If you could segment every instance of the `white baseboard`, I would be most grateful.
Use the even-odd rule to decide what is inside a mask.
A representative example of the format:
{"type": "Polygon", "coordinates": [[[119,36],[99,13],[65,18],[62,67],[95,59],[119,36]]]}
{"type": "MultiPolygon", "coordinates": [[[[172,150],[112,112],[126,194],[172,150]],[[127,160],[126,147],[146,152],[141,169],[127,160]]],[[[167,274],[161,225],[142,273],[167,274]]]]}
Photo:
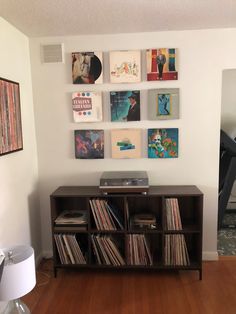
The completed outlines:
{"type": "Polygon", "coordinates": [[[51,250],[47,251],[43,251],[42,255],[44,256],[42,257],[48,259],[53,257],[53,251],[51,250]]]}
{"type": "Polygon", "coordinates": [[[219,258],[218,253],[217,251],[213,252],[215,251],[208,251],[210,252],[204,251],[202,257],[203,261],[217,261],[219,258]]]}
{"type": "Polygon", "coordinates": [[[35,256],[35,261],[36,267],[38,267],[43,257],[41,252],[39,255],[35,256]]]}
{"type": "Polygon", "coordinates": [[[53,255],[52,251],[45,251],[41,252],[38,256],[35,257],[36,268],[40,263],[43,258],[49,259],[47,258],[52,258],[53,255]]]}

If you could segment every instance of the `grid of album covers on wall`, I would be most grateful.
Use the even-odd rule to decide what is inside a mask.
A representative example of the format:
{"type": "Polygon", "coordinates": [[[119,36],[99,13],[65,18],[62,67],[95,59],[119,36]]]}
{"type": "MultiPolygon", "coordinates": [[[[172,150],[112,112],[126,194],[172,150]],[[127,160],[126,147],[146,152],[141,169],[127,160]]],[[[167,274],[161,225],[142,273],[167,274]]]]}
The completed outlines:
{"type": "Polygon", "coordinates": [[[75,51],[71,53],[72,83],[80,87],[72,93],[72,111],[73,121],[81,126],[74,131],[75,158],[82,159],[104,159],[104,145],[110,146],[111,158],[120,159],[140,158],[144,155],[142,151],[146,150],[148,158],[162,159],[167,158],[177,158],[179,154],[179,130],[174,125],[166,127],[160,121],[180,119],[179,87],[163,88],[160,81],[178,81],[178,61],[176,48],[155,48],[144,51],[138,50],[109,51],[109,83],[116,84],[122,83],[124,88],[115,88],[109,91],[92,90],[91,85],[104,83],[104,71],[103,52],[75,51]],[[149,88],[146,92],[147,97],[146,104],[141,103],[142,90],[132,89],[130,83],[138,83],[142,81],[141,65],[142,53],[145,53],[146,67],[146,76],[145,81],[152,81],[157,82],[153,88],[149,88]],[[104,122],[104,116],[109,117],[105,120],[114,123],[120,123],[121,127],[108,129],[110,139],[105,142],[104,137],[104,130],[91,128],[87,125],[96,122],[104,122]],[[155,127],[142,130],[138,125],[142,118],[142,108],[146,105],[147,119],[155,123],[155,127]],[[145,148],[142,144],[142,135],[145,130],[147,134],[145,148]],[[91,86],[84,91],[84,85],[91,86]],[[129,84],[127,89],[124,83],[129,84]]]}

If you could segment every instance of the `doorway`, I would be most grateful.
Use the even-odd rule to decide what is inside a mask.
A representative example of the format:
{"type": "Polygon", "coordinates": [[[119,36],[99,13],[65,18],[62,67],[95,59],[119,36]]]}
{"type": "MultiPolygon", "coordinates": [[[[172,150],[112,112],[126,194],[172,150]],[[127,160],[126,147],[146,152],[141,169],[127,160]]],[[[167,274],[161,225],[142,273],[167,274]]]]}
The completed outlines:
{"type": "MultiPolygon", "coordinates": [[[[222,81],[222,93],[221,116],[221,128],[229,138],[231,140],[231,144],[236,146],[236,69],[223,70],[222,81]]],[[[233,185],[230,184],[230,189],[227,196],[227,201],[223,210],[223,214],[219,225],[218,236],[218,255],[236,255],[236,184],[235,180],[233,185]]],[[[235,175],[233,173],[233,180],[231,175],[232,184],[235,179],[235,175]]],[[[223,190],[219,188],[219,193],[223,190]]],[[[223,196],[219,194],[219,199],[223,196]]],[[[230,169],[226,169],[226,171],[230,169]]],[[[231,174],[229,171],[229,175],[231,174]]]]}

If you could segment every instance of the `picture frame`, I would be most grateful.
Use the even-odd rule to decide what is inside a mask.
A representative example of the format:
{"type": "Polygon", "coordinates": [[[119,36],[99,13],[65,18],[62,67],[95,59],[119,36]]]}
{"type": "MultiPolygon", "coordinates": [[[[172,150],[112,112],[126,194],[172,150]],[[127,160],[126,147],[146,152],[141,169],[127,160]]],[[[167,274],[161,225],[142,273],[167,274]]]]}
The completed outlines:
{"type": "Polygon", "coordinates": [[[0,78],[0,156],[18,151],[23,150],[23,146],[22,125],[21,116],[20,93],[20,87],[19,83],[4,78],[0,78]]]}
{"type": "Polygon", "coordinates": [[[157,48],[155,49],[147,49],[146,52],[147,75],[147,81],[154,81],[177,80],[178,78],[177,48],[157,48]]]}
{"type": "Polygon", "coordinates": [[[135,158],[133,159],[141,158],[141,129],[115,129],[111,130],[111,146],[112,158],[117,159],[126,159],[135,158]]]}
{"type": "Polygon", "coordinates": [[[148,158],[153,158],[157,159],[164,158],[178,158],[179,142],[179,132],[178,128],[157,128],[153,129],[148,129],[148,158]]]}
{"type": "Polygon", "coordinates": [[[148,90],[148,119],[151,120],[166,120],[179,119],[179,88],[165,88],[161,89],[152,89],[148,90]]]}
{"type": "Polygon", "coordinates": [[[109,53],[110,69],[110,82],[113,83],[136,83],[141,81],[141,51],[139,50],[123,50],[119,51],[112,51],[109,53]]]}

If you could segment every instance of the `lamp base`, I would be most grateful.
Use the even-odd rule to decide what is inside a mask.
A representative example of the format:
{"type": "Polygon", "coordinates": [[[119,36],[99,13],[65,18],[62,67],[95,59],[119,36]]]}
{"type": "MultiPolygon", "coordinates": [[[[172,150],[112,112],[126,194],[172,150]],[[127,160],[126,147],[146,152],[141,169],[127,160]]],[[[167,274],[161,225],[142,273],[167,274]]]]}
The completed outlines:
{"type": "Polygon", "coordinates": [[[3,314],[19,314],[23,313],[26,314],[30,314],[30,311],[26,304],[24,303],[19,299],[15,299],[8,302],[7,306],[4,311],[3,314]]]}

